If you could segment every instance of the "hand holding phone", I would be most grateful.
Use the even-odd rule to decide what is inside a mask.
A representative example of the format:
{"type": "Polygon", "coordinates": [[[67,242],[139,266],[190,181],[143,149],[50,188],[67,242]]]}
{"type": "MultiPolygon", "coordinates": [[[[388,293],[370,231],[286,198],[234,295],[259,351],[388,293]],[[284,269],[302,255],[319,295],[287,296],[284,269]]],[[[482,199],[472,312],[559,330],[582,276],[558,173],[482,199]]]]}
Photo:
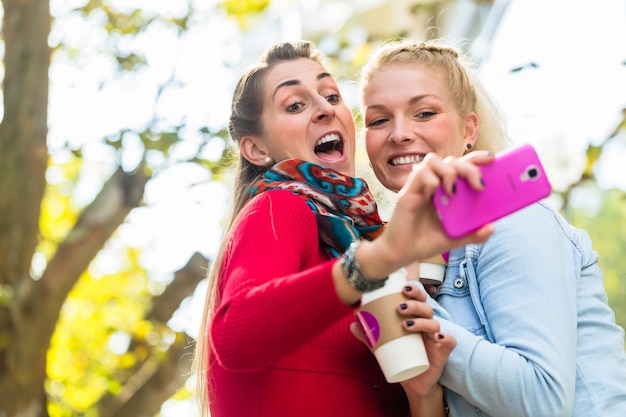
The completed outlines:
{"type": "Polygon", "coordinates": [[[458,238],[476,230],[488,223],[492,222],[525,207],[550,195],[551,187],[540,160],[534,148],[529,145],[523,145],[514,149],[498,153],[492,163],[479,166],[484,184],[484,190],[474,190],[463,177],[456,180],[456,191],[454,195],[450,195],[440,186],[433,195],[433,204],[444,229],[451,238],[458,238]]]}

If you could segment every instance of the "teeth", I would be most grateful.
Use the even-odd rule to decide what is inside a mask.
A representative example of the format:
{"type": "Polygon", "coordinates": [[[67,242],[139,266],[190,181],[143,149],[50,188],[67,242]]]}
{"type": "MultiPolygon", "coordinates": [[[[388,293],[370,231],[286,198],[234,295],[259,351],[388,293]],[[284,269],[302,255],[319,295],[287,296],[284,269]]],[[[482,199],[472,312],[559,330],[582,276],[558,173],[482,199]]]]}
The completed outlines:
{"type": "Polygon", "coordinates": [[[404,156],[393,158],[391,161],[391,165],[398,166],[396,165],[412,164],[416,164],[422,162],[424,158],[424,155],[413,155],[409,156],[404,156]]]}
{"type": "Polygon", "coordinates": [[[320,138],[316,144],[316,146],[319,146],[325,143],[336,141],[340,141],[340,138],[338,134],[336,133],[332,133],[330,134],[323,136],[325,137],[320,138]]]}

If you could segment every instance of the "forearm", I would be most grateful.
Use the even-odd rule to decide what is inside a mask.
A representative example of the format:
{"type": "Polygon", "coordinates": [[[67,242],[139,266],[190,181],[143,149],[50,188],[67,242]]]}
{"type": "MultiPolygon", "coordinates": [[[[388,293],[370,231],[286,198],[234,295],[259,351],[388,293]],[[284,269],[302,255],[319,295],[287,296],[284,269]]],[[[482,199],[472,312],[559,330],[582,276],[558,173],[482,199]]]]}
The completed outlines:
{"type": "MultiPolygon", "coordinates": [[[[575,366],[572,367],[573,372],[563,372],[547,365],[541,365],[530,361],[511,349],[488,342],[478,337],[472,341],[456,332],[451,331],[458,340],[457,347],[450,358],[441,379],[441,383],[489,415],[505,415],[513,417],[529,417],[570,415],[574,394],[575,366]]],[[[454,410],[454,405],[452,401],[449,406],[454,410]]],[[[570,362],[565,358],[563,362],[570,362]]]]}

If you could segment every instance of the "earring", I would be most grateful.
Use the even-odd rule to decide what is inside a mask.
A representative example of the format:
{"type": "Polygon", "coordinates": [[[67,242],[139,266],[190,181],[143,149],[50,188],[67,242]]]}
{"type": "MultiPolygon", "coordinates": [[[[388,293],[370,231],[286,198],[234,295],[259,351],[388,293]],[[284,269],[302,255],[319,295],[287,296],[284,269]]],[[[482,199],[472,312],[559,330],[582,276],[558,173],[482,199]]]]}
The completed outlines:
{"type": "Polygon", "coordinates": [[[472,145],[471,143],[467,143],[466,146],[468,150],[471,150],[473,146],[472,145]]]}
{"type": "Polygon", "coordinates": [[[273,158],[269,156],[267,156],[264,158],[264,162],[266,166],[269,166],[273,164],[274,162],[273,158]]]}

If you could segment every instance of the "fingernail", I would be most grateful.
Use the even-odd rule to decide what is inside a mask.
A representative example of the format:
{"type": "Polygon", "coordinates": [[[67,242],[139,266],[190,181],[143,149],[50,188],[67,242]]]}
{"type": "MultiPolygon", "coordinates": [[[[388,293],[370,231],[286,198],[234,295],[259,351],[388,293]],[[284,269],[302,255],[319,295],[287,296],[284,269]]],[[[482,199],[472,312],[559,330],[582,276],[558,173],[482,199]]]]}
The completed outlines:
{"type": "Polygon", "coordinates": [[[455,195],[456,193],[456,184],[453,184],[452,189],[452,194],[455,195]]]}
{"type": "Polygon", "coordinates": [[[412,289],[412,287],[410,286],[406,286],[404,287],[405,291],[410,292],[412,289]]]}
{"type": "Polygon", "coordinates": [[[402,303],[400,304],[399,305],[400,309],[402,310],[406,310],[408,306],[406,303],[402,303]]]}
{"type": "Polygon", "coordinates": [[[438,337],[436,338],[440,340],[444,339],[444,335],[440,333],[437,333],[436,337],[438,337]]]}
{"type": "Polygon", "coordinates": [[[407,320],[406,319],[405,324],[410,327],[414,325],[415,324],[414,320],[407,320]]]}

